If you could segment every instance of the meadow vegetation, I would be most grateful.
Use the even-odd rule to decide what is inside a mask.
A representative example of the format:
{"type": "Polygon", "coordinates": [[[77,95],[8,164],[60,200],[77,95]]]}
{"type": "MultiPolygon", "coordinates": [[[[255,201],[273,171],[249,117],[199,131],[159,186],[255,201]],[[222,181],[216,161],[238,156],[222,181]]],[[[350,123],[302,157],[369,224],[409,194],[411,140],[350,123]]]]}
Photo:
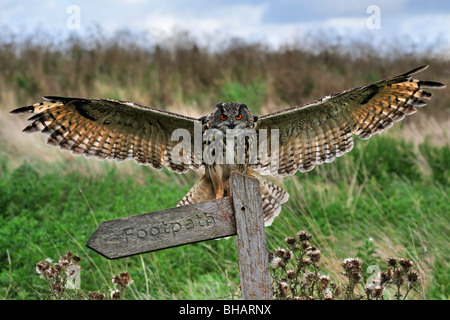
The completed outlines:
{"type": "MultiPolygon", "coordinates": [[[[431,65],[419,78],[449,84],[450,63],[439,51],[411,49],[404,51],[401,43],[394,44],[389,56],[381,54],[368,42],[354,43],[351,47],[338,44],[328,45],[325,38],[315,42],[293,42],[275,50],[263,45],[230,38],[218,47],[201,46],[187,34],[178,35],[175,41],[138,45],[133,39],[121,33],[110,39],[95,33],[88,39],[73,38],[56,41],[42,35],[27,39],[3,34],[0,40],[0,299],[34,299],[49,298],[48,283],[36,273],[36,263],[51,257],[55,262],[69,250],[81,258],[81,288],[86,291],[107,293],[115,289],[112,277],[126,270],[133,280],[126,292],[125,299],[230,299],[238,289],[239,277],[234,239],[205,242],[112,261],[107,260],[84,246],[100,222],[175,206],[199,176],[193,172],[180,176],[165,169],[159,172],[132,162],[118,163],[76,157],[45,144],[45,135],[20,133],[26,125],[26,118],[8,114],[13,108],[38,102],[43,95],[113,98],[127,100],[193,116],[204,116],[218,101],[236,101],[246,103],[255,114],[262,114],[314,100],[330,93],[365,84],[427,64],[431,65]]],[[[415,291],[408,294],[409,299],[448,299],[449,289],[450,145],[450,91],[446,89],[435,92],[428,106],[387,131],[366,141],[356,139],[353,151],[329,164],[319,166],[307,174],[298,173],[277,182],[291,194],[280,215],[266,231],[270,251],[285,246],[285,238],[303,229],[313,233],[314,244],[321,249],[321,273],[343,283],[342,264],[345,258],[356,257],[362,259],[361,274],[363,284],[370,277],[369,266],[385,267],[387,259],[394,257],[411,259],[420,275],[415,291]]],[[[382,293],[385,299],[394,299],[396,291],[387,289],[382,293]]]]}

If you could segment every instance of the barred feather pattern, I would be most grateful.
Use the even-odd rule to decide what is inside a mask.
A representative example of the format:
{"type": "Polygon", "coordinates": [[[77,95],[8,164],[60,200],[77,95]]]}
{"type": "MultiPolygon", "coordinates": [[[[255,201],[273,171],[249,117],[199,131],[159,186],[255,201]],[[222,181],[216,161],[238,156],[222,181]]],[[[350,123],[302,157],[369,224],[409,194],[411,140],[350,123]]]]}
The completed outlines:
{"type": "Polygon", "coordinates": [[[249,172],[249,176],[255,178],[259,181],[260,187],[261,192],[262,204],[264,215],[265,226],[270,226],[274,220],[280,213],[282,208],[282,204],[288,201],[289,195],[284,189],[280,187],[260,176],[261,175],[251,169],[249,172]]]}
{"type": "Polygon", "coordinates": [[[370,85],[359,87],[330,95],[307,104],[280,111],[260,117],[256,123],[256,129],[278,129],[280,134],[279,147],[279,153],[269,148],[268,157],[274,157],[278,166],[274,167],[270,162],[259,161],[258,166],[252,167],[260,170],[261,174],[268,174],[278,176],[284,176],[291,175],[298,171],[307,172],[313,169],[317,165],[330,162],[348,152],[354,147],[353,134],[362,139],[368,139],[373,135],[381,132],[401,120],[415,112],[417,107],[422,107],[426,105],[423,99],[430,99],[431,95],[425,88],[445,88],[443,84],[432,81],[423,81],[412,79],[413,75],[425,69],[429,66],[423,66],[410,71],[404,74],[376,82],[370,85]]]}
{"type": "MultiPolygon", "coordinates": [[[[262,204],[264,214],[265,226],[269,226],[280,213],[282,208],[282,204],[288,201],[289,195],[284,189],[267,180],[253,170],[248,170],[247,175],[258,180],[260,185],[262,204]]],[[[198,203],[215,199],[215,190],[212,182],[208,176],[204,175],[200,179],[189,191],[178,204],[177,206],[181,206],[198,203]]]]}
{"type": "Polygon", "coordinates": [[[215,199],[215,194],[214,187],[211,180],[204,174],[194,185],[178,204],[177,206],[181,206],[198,203],[215,199]]]}
{"type": "Polygon", "coordinates": [[[88,99],[53,97],[44,97],[45,102],[42,102],[13,110],[12,113],[34,113],[35,115],[30,118],[31,124],[25,128],[23,132],[33,132],[40,131],[45,134],[49,135],[47,143],[54,146],[58,146],[63,150],[69,150],[75,155],[83,155],[87,157],[95,157],[99,159],[113,159],[119,161],[131,159],[139,164],[148,165],[158,170],[162,169],[164,165],[169,169],[178,173],[186,172],[190,168],[196,170],[202,166],[193,163],[178,163],[172,160],[171,150],[180,141],[171,141],[171,134],[176,129],[183,128],[189,131],[192,137],[196,119],[157,109],[136,104],[131,102],[108,99],[88,99]]]}

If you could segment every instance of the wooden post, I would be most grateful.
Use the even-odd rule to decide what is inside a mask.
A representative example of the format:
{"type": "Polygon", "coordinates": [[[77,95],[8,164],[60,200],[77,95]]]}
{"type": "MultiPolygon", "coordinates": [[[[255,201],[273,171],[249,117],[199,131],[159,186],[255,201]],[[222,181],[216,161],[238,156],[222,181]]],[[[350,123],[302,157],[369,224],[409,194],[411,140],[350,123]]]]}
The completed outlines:
{"type": "Polygon", "coordinates": [[[265,234],[263,211],[259,183],[256,179],[237,173],[231,173],[230,184],[231,197],[213,200],[196,204],[184,206],[102,222],[86,244],[89,248],[110,259],[115,259],[202,241],[237,235],[236,240],[239,267],[243,299],[260,300],[273,299],[265,234]]]}
{"type": "Polygon", "coordinates": [[[264,217],[259,184],[258,180],[232,172],[230,179],[230,189],[234,208],[237,233],[236,241],[238,256],[242,295],[244,300],[269,300],[273,298],[265,233],[264,221],[264,217]]]}

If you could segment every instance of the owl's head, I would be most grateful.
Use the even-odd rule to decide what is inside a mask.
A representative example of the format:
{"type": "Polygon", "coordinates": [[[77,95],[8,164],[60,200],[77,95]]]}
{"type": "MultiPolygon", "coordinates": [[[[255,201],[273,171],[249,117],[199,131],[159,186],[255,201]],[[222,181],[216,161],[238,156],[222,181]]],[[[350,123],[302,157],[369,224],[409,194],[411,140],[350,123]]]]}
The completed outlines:
{"type": "Polygon", "coordinates": [[[223,103],[221,102],[216,104],[214,111],[206,118],[206,122],[207,122],[210,128],[215,128],[221,130],[222,132],[226,132],[226,129],[244,129],[253,128],[254,121],[256,121],[258,117],[253,116],[246,104],[231,102],[223,103]]]}

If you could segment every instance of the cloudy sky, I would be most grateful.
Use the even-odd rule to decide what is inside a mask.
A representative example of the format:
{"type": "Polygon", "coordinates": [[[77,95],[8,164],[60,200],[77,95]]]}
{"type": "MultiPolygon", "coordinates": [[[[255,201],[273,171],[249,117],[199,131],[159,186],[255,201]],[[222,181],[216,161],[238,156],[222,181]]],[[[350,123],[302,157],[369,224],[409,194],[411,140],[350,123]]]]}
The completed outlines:
{"type": "Polygon", "coordinates": [[[168,35],[175,30],[183,29],[188,31],[199,39],[211,39],[211,35],[236,36],[252,41],[263,41],[275,46],[294,39],[301,39],[303,35],[319,33],[326,34],[343,39],[366,38],[380,43],[388,39],[397,39],[406,38],[417,45],[436,45],[446,48],[450,48],[450,1],[444,0],[428,1],[406,0],[342,0],[336,1],[314,0],[277,0],[271,1],[241,0],[191,0],[187,1],[175,0],[154,1],[136,0],[115,0],[105,1],[83,0],[2,0],[0,4],[0,26],[5,30],[27,34],[40,30],[56,36],[64,36],[70,33],[87,34],[94,26],[107,33],[126,29],[134,33],[145,32],[151,34],[168,35]]]}

